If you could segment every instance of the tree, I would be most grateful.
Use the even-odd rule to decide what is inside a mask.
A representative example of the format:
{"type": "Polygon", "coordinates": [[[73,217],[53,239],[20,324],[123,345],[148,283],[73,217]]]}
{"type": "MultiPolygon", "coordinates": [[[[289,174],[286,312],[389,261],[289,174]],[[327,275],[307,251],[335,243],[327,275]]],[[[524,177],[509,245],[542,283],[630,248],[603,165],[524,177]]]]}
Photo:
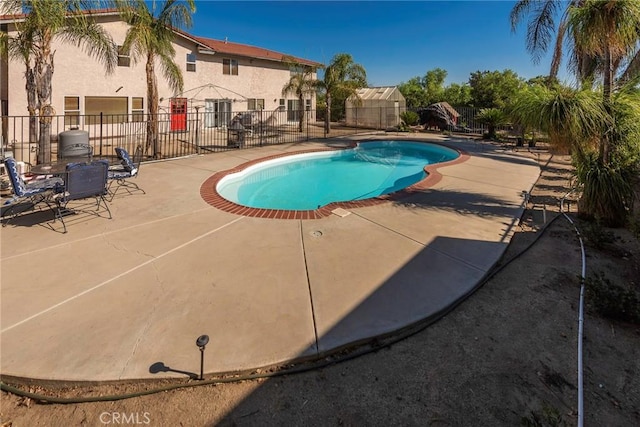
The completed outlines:
{"type": "Polygon", "coordinates": [[[436,68],[428,71],[423,78],[423,86],[426,92],[426,100],[428,105],[442,101],[444,96],[444,82],[447,76],[447,71],[440,68],[436,68]]]}
{"type": "Polygon", "coordinates": [[[195,0],[187,0],[183,2],[175,0],[167,0],[161,2],[152,1],[150,10],[148,3],[143,0],[115,0],[115,4],[126,22],[130,25],[121,49],[129,53],[134,63],[144,59],[146,76],[147,91],[148,118],[146,127],[147,135],[147,149],[153,147],[153,158],[161,158],[158,124],[159,98],[155,68],[158,62],[161,67],[163,76],[175,94],[183,90],[184,84],[181,69],[174,61],[175,51],[173,46],[174,34],[174,29],[189,28],[192,23],[192,14],[195,10],[195,0]]]}
{"type": "MultiPolygon", "coordinates": [[[[566,42],[571,42],[566,38],[567,22],[567,12],[572,7],[578,6],[585,0],[570,0],[562,3],[556,0],[518,0],[512,10],[510,16],[512,32],[516,29],[525,16],[532,15],[527,27],[526,47],[537,65],[553,41],[553,51],[549,77],[556,78],[564,55],[563,48],[566,42]],[[555,23],[560,16],[559,24],[555,23]]],[[[577,73],[580,77],[586,74],[592,60],[578,51],[574,51],[570,61],[576,69],[577,73]]]]}
{"type": "Polygon", "coordinates": [[[80,46],[87,54],[103,63],[107,73],[112,72],[117,62],[117,53],[114,43],[104,29],[93,21],[87,6],[92,4],[82,0],[5,0],[0,6],[0,13],[12,14],[21,9],[25,14],[24,20],[16,21],[17,35],[14,41],[6,43],[7,49],[15,42],[22,44],[22,51],[17,54],[22,58],[26,68],[27,92],[29,109],[38,109],[39,119],[38,162],[49,162],[51,155],[50,139],[51,127],[51,118],[55,111],[51,104],[52,85],[51,81],[54,71],[54,52],[51,44],[56,40],[80,46]],[[32,89],[35,85],[35,97],[32,89]]]}
{"type": "MultiPolygon", "coordinates": [[[[568,28],[573,37],[575,46],[586,54],[600,59],[601,68],[595,68],[602,76],[603,102],[605,110],[611,114],[611,99],[615,76],[620,65],[625,58],[633,55],[638,48],[640,40],[640,4],[635,0],[630,1],[624,0],[595,1],[588,0],[579,7],[572,7],[569,12],[568,28]]],[[[599,156],[604,164],[609,164],[610,159],[611,141],[606,130],[601,136],[599,148],[599,156]]]]}
{"type": "Polygon", "coordinates": [[[451,106],[468,106],[472,103],[471,88],[468,84],[463,84],[451,83],[450,85],[445,87],[442,96],[442,101],[448,102],[451,106]]]}
{"type": "Polygon", "coordinates": [[[495,139],[497,136],[496,131],[497,127],[503,125],[507,123],[507,116],[503,110],[496,108],[485,108],[480,110],[479,114],[474,118],[480,123],[488,125],[488,139],[495,139]]]}
{"type": "Polygon", "coordinates": [[[37,115],[38,111],[37,94],[35,79],[35,73],[32,64],[31,58],[33,54],[33,50],[32,42],[34,38],[33,35],[26,31],[21,31],[14,37],[9,37],[7,33],[0,33],[0,54],[7,54],[9,58],[21,61],[25,67],[25,86],[27,97],[27,110],[29,114],[29,140],[34,142],[38,140],[37,131],[37,115]]]}
{"type": "Polygon", "coordinates": [[[416,109],[428,106],[426,92],[423,87],[420,77],[412,77],[409,81],[400,83],[397,88],[405,98],[407,107],[409,109],[416,109]]]}
{"type": "Polygon", "coordinates": [[[518,77],[516,73],[511,70],[505,70],[503,71],[478,71],[471,73],[469,83],[473,106],[481,108],[504,108],[517,91],[524,85],[523,80],[518,77]]]}
{"type": "Polygon", "coordinates": [[[282,62],[289,63],[293,70],[297,70],[290,76],[290,80],[282,87],[282,95],[292,94],[296,95],[298,99],[299,112],[298,116],[299,122],[299,132],[303,132],[304,114],[304,101],[305,97],[314,93],[318,86],[318,81],[313,78],[314,68],[307,66],[303,66],[297,63],[291,57],[284,57],[282,62]]]}
{"type": "Polygon", "coordinates": [[[361,65],[354,62],[352,56],[346,53],[335,54],[329,65],[325,68],[323,80],[317,85],[324,90],[326,97],[325,133],[330,134],[331,107],[334,101],[340,102],[343,106],[346,99],[353,96],[357,96],[357,89],[367,86],[365,69],[361,65]]]}
{"type": "Polygon", "coordinates": [[[548,133],[551,145],[568,149],[572,152],[578,182],[584,187],[578,204],[581,215],[598,219],[607,225],[617,226],[622,225],[633,203],[633,177],[637,175],[637,165],[640,158],[640,94],[632,81],[612,96],[610,112],[606,110],[602,101],[602,94],[587,88],[575,89],[561,85],[550,87],[535,85],[524,88],[514,99],[510,107],[511,114],[524,124],[548,133]],[[605,164],[598,157],[599,137],[604,130],[609,131],[618,148],[613,154],[612,162],[605,164]]]}
{"type": "MultiPolygon", "coordinates": [[[[525,17],[531,16],[527,26],[526,46],[532,56],[534,63],[538,63],[553,41],[553,51],[549,75],[552,80],[556,78],[562,61],[565,47],[569,47],[569,56],[568,65],[574,72],[580,84],[592,82],[594,75],[602,61],[591,51],[584,49],[584,45],[575,43],[575,34],[570,29],[570,14],[584,7],[591,8],[600,8],[603,12],[618,3],[624,3],[623,8],[632,7],[638,2],[634,0],[572,0],[561,2],[554,0],[518,0],[512,9],[510,17],[513,32],[525,17]]],[[[636,49],[635,53],[630,56],[625,67],[620,70],[619,79],[625,82],[631,80],[640,70],[640,49],[636,49]]],[[[592,29],[586,34],[591,34],[594,38],[600,35],[592,29]]],[[[633,12],[626,18],[633,18],[633,12]]]]}

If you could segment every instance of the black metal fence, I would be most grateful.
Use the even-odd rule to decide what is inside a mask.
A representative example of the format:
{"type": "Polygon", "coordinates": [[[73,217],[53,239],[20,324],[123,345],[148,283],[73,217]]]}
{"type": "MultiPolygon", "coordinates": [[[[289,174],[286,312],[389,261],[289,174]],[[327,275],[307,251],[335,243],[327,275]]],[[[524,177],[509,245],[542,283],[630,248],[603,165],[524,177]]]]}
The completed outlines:
{"type": "Polygon", "coordinates": [[[115,157],[115,147],[122,147],[133,153],[138,145],[143,148],[145,160],[173,158],[191,155],[277,144],[292,143],[396,128],[401,122],[401,111],[396,107],[362,108],[333,112],[329,133],[325,126],[326,110],[288,111],[281,109],[271,111],[262,110],[228,113],[216,113],[198,110],[179,114],[162,113],[157,115],[140,114],[120,115],[73,115],[44,117],[42,126],[39,117],[19,116],[1,116],[1,148],[0,156],[11,155],[17,159],[34,164],[56,160],[59,150],[59,135],[63,132],[74,129],[85,131],[94,156],[104,158],[115,157]],[[50,145],[44,149],[41,140],[50,145]]]}

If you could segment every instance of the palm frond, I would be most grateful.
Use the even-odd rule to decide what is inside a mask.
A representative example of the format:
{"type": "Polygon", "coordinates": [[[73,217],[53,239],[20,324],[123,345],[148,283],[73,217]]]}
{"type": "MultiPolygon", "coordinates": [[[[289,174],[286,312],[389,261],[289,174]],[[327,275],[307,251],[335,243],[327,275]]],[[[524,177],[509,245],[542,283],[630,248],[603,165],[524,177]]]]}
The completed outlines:
{"type": "Polygon", "coordinates": [[[160,62],[163,76],[167,82],[174,93],[179,93],[183,91],[184,87],[184,82],[182,73],[180,67],[176,64],[172,55],[171,56],[162,54],[163,55],[158,55],[160,62]]]}
{"type": "Polygon", "coordinates": [[[529,13],[531,4],[531,0],[518,0],[512,9],[510,15],[511,28],[512,32],[515,32],[521,20],[529,13]]]}
{"type": "Polygon", "coordinates": [[[547,50],[552,37],[555,32],[555,22],[554,18],[558,5],[557,1],[551,0],[547,0],[543,2],[536,2],[535,15],[533,19],[529,22],[527,29],[527,37],[526,46],[532,57],[534,64],[538,64],[542,56],[547,50]]]}
{"type": "Polygon", "coordinates": [[[103,64],[107,73],[112,73],[117,65],[117,48],[109,33],[101,26],[89,21],[77,21],[75,25],[69,25],[61,32],[59,37],[62,41],[74,44],[80,47],[91,57],[103,64]]]}

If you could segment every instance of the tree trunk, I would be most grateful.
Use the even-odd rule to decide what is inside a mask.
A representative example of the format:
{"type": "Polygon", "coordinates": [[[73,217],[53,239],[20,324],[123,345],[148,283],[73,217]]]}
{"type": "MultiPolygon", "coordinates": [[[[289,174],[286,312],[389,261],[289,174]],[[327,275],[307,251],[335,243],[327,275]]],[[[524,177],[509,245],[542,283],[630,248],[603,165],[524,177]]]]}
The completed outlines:
{"type": "Polygon", "coordinates": [[[489,139],[496,139],[496,126],[491,124],[489,124],[488,127],[488,135],[489,139]]]}
{"type": "Polygon", "coordinates": [[[37,100],[37,95],[35,77],[33,68],[27,65],[25,74],[27,98],[27,107],[29,115],[29,143],[34,143],[38,141],[37,130],[38,130],[37,119],[37,112],[39,108],[37,100]]]}
{"type": "Polygon", "coordinates": [[[303,132],[304,110],[303,101],[303,96],[301,93],[299,96],[299,132],[303,132]]]}
{"type": "MultiPolygon", "coordinates": [[[[605,52],[605,63],[603,81],[603,102],[606,113],[608,117],[612,117],[611,98],[611,89],[613,77],[613,65],[611,52],[607,45],[605,52]]],[[[599,154],[604,165],[608,165],[610,162],[610,142],[607,130],[601,135],[600,149],[599,154]]]]}
{"type": "Polygon", "coordinates": [[[47,163],[51,161],[51,121],[54,114],[54,108],[50,105],[51,91],[51,82],[54,69],[53,55],[47,48],[43,48],[43,53],[36,58],[34,74],[40,115],[40,132],[38,146],[38,163],[47,163]]]}
{"type": "Polygon", "coordinates": [[[331,104],[332,100],[329,91],[327,91],[326,102],[326,106],[325,127],[325,133],[328,135],[330,132],[330,122],[331,108],[331,104]]]}
{"type": "Polygon", "coordinates": [[[153,149],[153,157],[157,159],[161,158],[161,150],[158,135],[158,115],[159,105],[157,85],[154,69],[154,62],[155,60],[153,55],[148,55],[146,66],[147,89],[148,109],[148,117],[146,129],[147,133],[146,152],[151,148],[153,149]]]}

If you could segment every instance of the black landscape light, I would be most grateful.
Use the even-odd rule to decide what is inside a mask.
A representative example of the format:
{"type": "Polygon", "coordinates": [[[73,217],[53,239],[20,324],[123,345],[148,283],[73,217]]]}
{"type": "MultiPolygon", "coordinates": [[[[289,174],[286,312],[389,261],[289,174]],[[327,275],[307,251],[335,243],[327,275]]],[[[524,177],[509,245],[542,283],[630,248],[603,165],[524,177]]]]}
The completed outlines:
{"type": "Polygon", "coordinates": [[[202,335],[197,338],[196,343],[196,344],[199,348],[201,353],[200,375],[199,380],[203,380],[203,374],[204,354],[205,346],[209,343],[209,339],[208,335],[202,335]]]}

